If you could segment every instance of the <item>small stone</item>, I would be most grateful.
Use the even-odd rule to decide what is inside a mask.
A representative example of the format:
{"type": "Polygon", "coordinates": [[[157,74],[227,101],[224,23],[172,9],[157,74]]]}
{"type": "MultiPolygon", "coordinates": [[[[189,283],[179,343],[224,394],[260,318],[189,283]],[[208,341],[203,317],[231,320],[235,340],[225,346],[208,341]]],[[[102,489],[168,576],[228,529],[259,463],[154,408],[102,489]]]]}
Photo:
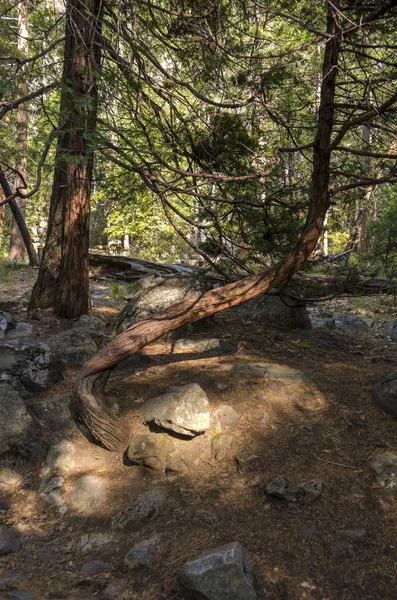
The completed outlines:
{"type": "Polygon", "coordinates": [[[103,573],[106,569],[107,565],[105,561],[99,560],[94,560],[87,563],[86,563],[82,566],[81,570],[84,575],[91,576],[96,574],[103,573]]]}
{"type": "Polygon", "coordinates": [[[63,487],[65,481],[63,477],[43,477],[40,482],[38,492],[40,494],[47,494],[55,490],[57,490],[63,487]]]}
{"type": "Polygon", "coordinates": [[[160,544],[161,538],[158,534],[154,534],[151,538],[140,542],[131,548],[124,558],[124,562],[127,567],[131,569],[135,569],[150,566],[152,562],[152,555],[158,548],[160,544]]]}
{"type": "Polygon", "coordinates": [[[216,385],[216,389],[219,391],[224,391],[228,389],[229,388],[229,384],[226,382],[217,382],[216,385]]]}
{"type": "Polygon", "coordinates": [[[390,452],[386,452],[379,455],[372,459],[369,464],[370,468],[375,472],[377,481],[380,486],[393,490],[397,488],[397,454],[390,452]]]}
{"type": "Polygon", "coordinates": [[[217,516],[212,512],[208,510],[203,509],[197,510],[194,514],[192,518],[192,523],[198,527],[207,528],[213,528],[218,522],[217,516]]]}
{"type": "Polygon", "coordinates": [[[168,460],[175,447],[175,443],[173,439],[166,434],[161,434],[152,433],[148,434],[143,434],[132,436],[127,452],[128,456],[132,463],[148,467],[154,470],[164,471],[168,460]]]}
{"type": "Polygon", "coordinates": [[[230,405],[226,404],[221,404],[215,411],[213,415],[212,420],[214,428],[221,431],[228,430],[233,430],[237,427],[239,419],[239,415],[230,405]]]}
{"type": "Polygon", "coordinates": [[[298,536],[300,539],[304,539],[309,537],[318,536],[320,535],[320,531],[317,527],[313,526],[305,526],[307,527],[302,527],[299,531],[298,536]]]}
{"type": "Polygon", "coordinates": [[[72,509],[87,514],[93,514],[99,507],[103,505],[106,499],[106,492],[103,478],[91,475],[85,475],[76,480],[69,495],[69,504],[72,509]]]}
{"type": "Polygon", "coordinates": [[[51,446],[47,455],[41,471],[42,476],[57,475],[66,476],[71,468],[74,466],[74,459],[76,451],[75,444],[71,441],[65,439],[51,446]]]}
{"type": "Polygon", "coordinates": [[[253,567],[248,550],[237,542],[233,542],[224,546],[204,552],[195,559],[184,566],[181,576],[181,584],[192,593],[193,597],[202,600],[256,600],[257,596],[254,587],[253,567]]]}
{"type": "Polygon", "coordinates": [[[373,386],[373,395],[375,402],[379,408],[394,418],[397,418],[397,371],[390,372],[373,386]]]}
{"type": "Polygon", "coordinates": [[[79,546],[79,550],[84,554],[88,553],[92,551],[113,541],[113,537],[112,534],[106,533],[94,533],[90,534],[84,534],[80,536],[79,546]]]}
{"type": "Polygon", "coordinates": [[[289,502],[304,504],[308,504],[314,502],[317,498],[321,496],[322,490],[322,486],[321,482],[314,480],[307,482],[299,483],[291,486],[283,476],[279,476],[267,485],[265,489],[266,493],[272,496],[287,500],[289,502]]]}
{"type": "Polygon", "coordinates": [[[197,383],[193,383],[182,386],[176,386],[170,389],[163,395],[147,401],[144,405],[141,412],[141,420],[146,425],[154,425],[181,434],[192,437],[205,432],[210,427],[210,416],[208,399],[204,391],[197,383]]]}
{"type": "Polygon", "coordinates": [[[353,542],[359,542],[364,541],[367,536],[367,530],[364,528],[352,528],[348,529],[341,529],[337,531],[337,535],[353,542]]]}
{"type": "Polygon", "coordinates": [[[353,544],[343,544],[336,542],[331,545],[331,556],[336,559],[346,559],[355,558],[356,554],[353,544]]]}
{"type": "Polygon", "coordinates": [[[112,529],[131,530],[135,529],[155,519],[162,511],[165,501],[165,492],[160,488],[155,488],[141,495],[130,505],[112,517],[112,529]]]}
{"type": "Polygon", "coordinates": [[[365,493],[359,486],[355,485],[353,485],[352,487],[351,485],[350,491],[352,495],[358,498],[365,498],[365,493]]]}
{"type": "Polygon", "coordinates": [[[224,365],[223,369],[232,373],[249,376],[260,377],[277,380],[282,380],[300,382],[308,381],[310,378],[313,372],[312,370],[303,370],[305,371],[284,367],[282,368],[269,363],[236,363],[234,364],[224,365]]]}
{"type": "Polygon", "coordinates": [[[4,525],[0,525],[0,557],[8,554],[17,552],[21,548],[21,543],[14,532],[10,529],[4,525]]]}
{"type": "Polygon", "coordinates": [[[22,477],[18,473],[14,471],[9,469],[4,468],[0,470],[0,491],[6,491],[13,490],[18,488],[22,486],[23,481],[22,477]]]}
{"type": "Polygon", "coordinates": [[[349,425],[355,427],[359,427],[363,425],[363,422],[361,418],[357,415],[353,413],[350,414],[346,416],[349,423],[349,425]]]}
{"type": "Polygon", "coordinates": [[[219,433],[214,436],[211,443],[214,460],[218,461],[222,460],[226,457],[228,452],[232,446],[236,442],[236,438],[233,434],[227,433],[219,433]]]}
{"type": "Polygon", "coordinates": [[[223,490],[223,488],[219,486],[209,486],[206,491],[207,495],[215,500],[219,499],[221,497],[223,490]]]}

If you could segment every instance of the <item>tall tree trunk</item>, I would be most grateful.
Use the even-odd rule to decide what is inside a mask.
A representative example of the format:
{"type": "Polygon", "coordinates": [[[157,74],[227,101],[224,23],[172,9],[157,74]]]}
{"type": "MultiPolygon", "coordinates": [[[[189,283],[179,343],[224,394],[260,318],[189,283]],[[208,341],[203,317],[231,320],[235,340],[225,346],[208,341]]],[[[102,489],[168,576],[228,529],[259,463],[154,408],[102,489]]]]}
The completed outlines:
{"type": "Polygon", "coordinates": [[[54,177],[46,242],[38,278],[32,293],[29,309],[54,307],[56,313],[67,318],[74,318],[88,312],[89,306],[88,271],[89,219],[90,212],[89,205],[93,166],[93,148],[88,139],[96,127],[97,103],[97,77],[100,66],[101,46],[101,25],[103,0],[68,0],[66,4],[66,25],[63,76],[63,85],[60,110],[61,130],[58,140],[54,177]]]}
{"type": "MultiPolygon", "coordinates": [[[[3,240],[4,219],[5,215],[5,205],[1,206],[0,207],[0,248],[1,248],[3,240]]],[[[5,196],[1,188],[0,190],[0,204],[5,198],[5,196]]]]}
{"type": "Polygon", "coordinates": [[[102,349],[84,365],[78,377],[74,391],[80,418],[87,426],[97,440],[110,450],[123,452],[129,441],[130,431],[128,425],[114,414],[104,403],[103,386],[112,369],[120,362],[166,333],[179,327],[240,304],[245,301],[266,292],[292,276],[304,263],[313,251],[320,236],[325,216],[330,204],[328,191],[330,174],[331,142],[334,112],[334,102],[340,38],[333,5],[328,6],[327,32],[330,36],[326,44],[323,63],[323,75],[317,125],[317,131],[313,151],[313,165],[310,202],[306,224],[295,250],[276,266],[238,282],[211,290],[195,298],[186,300],[156,314],[149,320],[142,321],[133,325],[102,349]]]}
{"type": "MultiPolygon", "coordinates": [[[[28,129],[28,115],[25,103],[18,105],[16,116],[17,123],[16,146],[18,156],[16,164],[16,169],[17,173],[15,181],[15,186],[23,191],[27,180],[27,151],[28,129]]],[[[21,0],[18,4],[18,49],[23,58],[28,56],[28,5],[27,0],[21,0]]],[[[17,223],[13,216],[11,228],[9,259],[14,261],[21,262],[24,260],[25,252],[25,245],[17,223]]],[[[28,84],[26,74],[26,69],[23,67],[19,73],[18,84],[18,90],[21,97],[28,95],[28,84]]],[[[25,221],[26,209],[26,199],[18,198],[16,202],[22,217],[25,221]]]]}
{"type": "MultiPolygon", "coordinates": [[[[367,220],[370,201],[373,189],[372,187],[367,187],[365,190],[360,209],[359,214],[360,215],[358,227],[359,227],[359,238],[358,249],[360,254],[366,253],[367,247],[367,220]]],[[[364,124],[362,128],[363,152],[368,151],[369,145],[370,145],[371,135],[369,124],[364,124]]],[[[362,169],[363,175],[368,176],[370,175],[370,158],[367,156],[362,156],[362,169]]]]}

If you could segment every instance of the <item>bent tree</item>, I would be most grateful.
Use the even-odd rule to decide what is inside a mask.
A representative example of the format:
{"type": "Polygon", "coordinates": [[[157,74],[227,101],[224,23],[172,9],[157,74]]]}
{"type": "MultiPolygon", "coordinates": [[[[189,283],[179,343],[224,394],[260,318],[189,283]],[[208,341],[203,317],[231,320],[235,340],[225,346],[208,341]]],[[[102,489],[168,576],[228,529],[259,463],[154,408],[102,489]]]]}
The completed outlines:
{"type": "Polygon", "coordinates": [[[238,282],[214,289],[195,298],[184,301],[156,314],[150,319],[135,324],[117,337],[85,364],[78,377],[75,388],[75,395],[80,417],[99,442],[111,451],[123,451],[128,444],[130,435],[129,427],[106,406],[104,400],[103,387],[109,373],[118,363],[171,330],[238,305],[267,291],[289,278],[302,266],[314,249],[321,232],[325,215],[330,205],[329,184],[335,94],[341,33],[336,10],[330,4],[327,20],[327,41],[324,54],[320,105],[318,113],[316,138],[313,143],[313,164],[309,210],[306,223],[299,242],[294,250],[278,264],[271,268],[238,282]]]}
{"type": "MultiPolygon", "coordinates": [[[[184,301],[156,314],[149,320],[136,323],[116,338],[83,366],[74,388],[79,415],[97,440],[110,450],[121,451],[127,446],[130,434],[128,425],[113,414],[105,404],[104,385],[113,368],[121,361],[171,330],[232,307],[265,292],[286,280],[300,268],[314,250],[321,232],[325,216],[337,192],[381,184],[385,177],[369,178],[365,173],[354,171],[356,164],[351,159],[351,170],[345,167],[345,156],[336,153],[347,153],[357,131],[365,123],[382,128],[382,117],[389,118],[397,101],[392,68],[383,53],[366,40],[367,31],[375,32],[374,23],[378,23],[379,31],[392,31],[386,17],[389,11],[395,18],[396,1],[391,1],[374,8],[372,4],[362,5],[358,10],[349,3],[326,2],[326,28],[323,32],[308,26],[319,37],[324,47],[318,108],[315,121],[314,137],[300,146],[291,134],[292,147],[279,149],[280,153],[311,153],[310,187],[305,224],[294,248],[279,262],[241,281],[212,290],[195,298],[184,301]],[[369,80],[372,86],[374,63],[380,74],[381,88],[376,105],[363,101],[361,96],[356,105],[350,93],[365,95],[369,80]],[[356,59],[364,50],[372,61],[368,74],[358,70],[356,59]]],[[[170,200],[171,193],[198,198],[209,215],[217,213],[212,207],[215,202],[227,202],[212,192],[216,182],[225,187],[230,178],[219,175],[220,167],[214,158],[208,138],[196,143],[192,142],[185,154],[189,169],[183,169],[180,157],[171,165],[171,157],[178,152],[178,143],[182,138],[186,120],[181,119],[180,129],[174,128],[172,120],[163,120],[164,153],[156,152],[157,137],[147,134],[147,145],[153,161],[142,159],[143,145],[139,148],[140,161],[131,158],[126,151],[129,143],[133,146],[137,142],[120,129],[112,129],[112,140],[120,138],[120,145],[113,141],[107,147],[114,151],[116,164],[124,166],[130,161],[132,168],[159,197],[166,212],[184,215],[181,207],[170,200]],[[184,176],[186,181],[213,178],[205,191],[192,192],[192,185],[180,183],[184,176]],[[172,172],[172,176],[162,177],[161,166],[172,172]],[[203,173],[203,167],[212,163],[212,174],[203,173]],[[201,173],[194,172],[194,164],[200,164],[201,173]],[[194,149],[198,158],[195,163],[192,158],[194,149]],[[167,142],[171,151],[167,154],[167,142]]],[[[119,29],[136,59],[141,80],[152,85],[148,93],[145,88],[139,90],[139,102],[133,115],[138,124],[144,117],[143,108],[145,104],[153,108],[152,120],[162,118],[164,104],[168,101],[174,120],[180,113],[185,96],[172,96],[173,90],[184,88],[205,103],[210,101],[190,83],[182,80],[178,76],[179,62],[171,75],[143,41],[140,47],[136,33],[121,25],[119,29]],[[144,58],[151,63],[145,71],[144,58]],[[155,67],[159,74],[153,77],[155,67]]],[[[130,64],[106,40],[105,45],[116,66],[122,72],[130,93],[137,84],[130,72],[130,64]]],[[[251,98],[244,102],[211,101],[213,106],[228,110],[245,107],[251,98]]],[[[267,102],[264,107],[277,126],[281,124],[289,133],[292,126],[284,121],[267,102]]],[[[210,47],[224,51],[221,25],[216,21],[216,33],[210,47]]],[[[283,19],[290,17],[267,7],[262,9],[283,19]]],[[[380,151],[377,155],[383,161],[393,156],[380,151]]],[[[196,34],[198,17],[195,13],[192,29],[196,34]]],[[[353,150],[353,154],[361,166],[361,154],[353,150]]],[[[164,10],[165,15],[175,16],[175,12],[164,10]]],[[[292,21],[302,23],[302,19],[291,16],[292,21]]],[[[392,173],[386,181],[396,181],[392,173]]],[[[234,211],[236,199],[229,202],[234,211]]],[[[379,144],[386,143],[381,134],[379,144]]],[[[168,32],[173,28],[167,22],[168,32]]]]}

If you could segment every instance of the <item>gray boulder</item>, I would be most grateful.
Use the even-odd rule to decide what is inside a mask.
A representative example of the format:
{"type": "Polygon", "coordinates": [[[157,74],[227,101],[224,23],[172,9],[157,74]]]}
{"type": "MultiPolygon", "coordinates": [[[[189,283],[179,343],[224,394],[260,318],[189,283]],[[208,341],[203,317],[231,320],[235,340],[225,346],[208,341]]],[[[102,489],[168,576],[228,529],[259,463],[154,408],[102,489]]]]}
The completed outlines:
{"type": "Polygon", "coordinates": [[[315,329],[323,328],[327,329],[331,329],[335,328],[335,323],[333,318],[320,318],[318,319],[313,319],[311,322],[312,328],[315,329]]]}
{"type": "Polygon", "coordinates": [[[233,430],[237,427],[239,419],[239,415],[233,408],[233,407],[227,404],[222,404],[215,410],[212,419],[213,427],[218,430],[222,431],[227,430],[233,430]]]}
{"type": "Polygon", "coordinates": [[[69,470],[74,466],[74,457],[76,452],[76,448],[74,444],[71,440],[63,439],[50,447],[41,470],[41,476],[46,476],[55,475],[64,477],[68,475],[69,470]]]}
{"type": "Polygon", "coordinates": [[[81,512],[88,515],[93,513],[106,502],[106,492],[103,478],[91,475],[85,475],[76,480],[69,495],[69,505],[73,510],[81,512]]]}
{"type": "Polygon", "coordinates": [[[322,486],[321,482],[314,480],[307,482],[299,483],[295,485],[290,485],[284,476],[279,476],[268,484],[265,489],[267,494],[273,496],[283,499],[289,502],[303,504],[310,504],[320,497],[322,492],[322,486]]]}
{"type": "Polygon", "coordinates": [[[183,569],[181,576],[181,583],[193,596],[197,600],[256,600],[257,596],[254,587],[253,567],[248,550],[236,541],[215,549],[204,552],[191,562],[187,563],[183,569]]]}
{"type": "Polygon", "coordinates": [[[291,328],[311,329],[311,322],[306,309],[305,305],[292,298],[283,297],[279,295],[265,294],[253,299],[249,300],[230,310],[240,313],[255,316],[259,315],[263,316],[279,325],[291,328]]]}
{"type": "Polygon", "coordinates": [[[205,432],[210,427],[210,414],[208,398],[200,386],[196,383],[180,386],[171,387],[164,395],[149,400],[145,403],[141,411],[141,419],[144,424],[149,425],[154,425],[181,434],[192,437],[205,432]]]}
{"type": "Polygon", "coordinates": [[[174,440],[166,434],[159,434],[152,433],[132,436],[127,453],[132,463],[151,468],[155,470],[164,471],[169,461],[170,456],[175,447],[174,440]]]}
{"type": "Polygon", "coordinates": [[[397,319],[393,319],[387,323],[384,329],[385,335],[386,335],[392,339],[393,341],[397,341],[397,319]]]}
{"type": "Polygon", "coordinates": [[[160,535],[156,534],[150,538],[140,542],[131,548],[124,558],[124,562],[127,567],[131,569],[135,569],[150,566],[152,562],[153,555],[160,545],[161,539],[160,535]]]}
{"type": "Polygon", "coordinates": [[[60,369],[48,345],[34,340],[22,339],[5,341],[0,344],[0,373],[3,376],[3,380],[14,381],[14,380],[30,392],[41,392],[47,390],[58,381],[61,375],[60,369]]]}
{"type": "Polygon", "coordinates": [[[21,548],[21,543],[14,532],[10,529],[4,525],[0,525],[0,557],[8,554],[17,552],[21,548]]]}
{"type": "Polygon", "coordinates": [[[69,364],[80,365],[88,360],[97,350],[97,345],[90,334],[83,329],[73,328],[72,329],[59,333],[49,338],[47,341],[53,353],[55,360],[63,365],[69,364]]]}
{"type": "Polygon", "coordinates": [[[214,338],[201,339],[197,338],[184,338],[176,341],[173,346],[173,353],[208,353],[214,356],[233,353],[237,352],[238,348],[237,343],[233,340],[230,339],[214,338]]]}
{"type": "Polygon", "coordinates": [[[211,285],[202,278],[187,276],[176,277],[174,276],[164,276],[150,275],[139,280],[135,285],[133,290],[126,298],[130,302],[121,312],[118,317],[115,324],[115,328],[118,333],[123,331],[136,322],[150,318],[152,314],[167,308],[176,303],[205,292],[211,288],[211,285]]]}
{"type": "Polygon", "coordinates": [[[4,311],[0,311],[0,340],[2,339],[9,333],[11,329],[13,329],[17,326],[17,322],[15,318],[9,313],[4,311]]]}
{"type": "Polygon", "coordinates": [[[162,511],[165,501],[165,492],[160,488],[155,488],[138,497],[134,502],[112,517],[112,528],[116,530],[133,530],[155,519],[162,511]]]}
{"type": "Polygon", "coordinates": [[[374,471],[378,484],[382,487],[394,490],[397,488],[397,454],[392,452],[385,452],[373,458],[369,463],[370,468],[374,471]]]}
{"type": "Polygon", "coordinates": [[[11,340],[16,339],[25,338],[32,335],[33,329],[33,325],[29,323],[24,322],[20,322],[12,329],[8,330],[6,336],[7,340],[11,340]]]}
{"type": "Polygon", "coordinates": [[[38,429],[27,410],[23,401],[19,394],[9,384],[0,384],[0,456],[10,452],[20,455],[27,458],[32,456],[37,458],[40,452],[40,437],[38,429]]]}
{"type": "Polygon", "coordinates": [[[354,315],[350,315],[346,316],[339,316],[334,318],[335,327],[340,330],[345,332],[356,331],[367,331],[369,327],[367,323],[361,318],[354,315]]]}
{"type": "Polygon", "coordinates": [[[395,418],[397,418],[397,370],[388,374],[375,384],[373,388],[373,397],[378,407],[395,418]]]}

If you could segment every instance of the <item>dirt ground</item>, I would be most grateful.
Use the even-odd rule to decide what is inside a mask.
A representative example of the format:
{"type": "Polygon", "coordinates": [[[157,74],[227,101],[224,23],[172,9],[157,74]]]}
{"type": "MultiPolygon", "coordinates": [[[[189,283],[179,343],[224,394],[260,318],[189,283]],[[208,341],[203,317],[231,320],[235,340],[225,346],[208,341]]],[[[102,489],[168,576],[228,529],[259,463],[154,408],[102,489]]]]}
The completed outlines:
{"type": "MultiPolygon", "coordinates": [[[[191,445],[191,466],[187,474],[169,477],[144,468],[128,465],[122,455],[113,454],[88,442],[80,433],[73,435],[77,450],[77,460],[65,488],[66,495],[77,477],[90,472],[105,479],[107,498],[105,505],[89,517],[70,511],[62,515],[38,496],[39,470],[20,462],[15,465],[24,478],[23,488],[0,499],[0,522],[18,531],[23,545],[19,552],[0,558],[0,579],[18,574],[17,589],[30,592],[35,600],[56,599],[180,600],[185,597],[178,578],[184,564],[204,551],[236,540],[248,548],[253,560],[258,600],[326,600],[397,599],[397,496],[378,486],[367,461],[385,450],[397,451],[397,422],[377,409],[370,394],[373,383],[396,367],[396,345],[382,335],[382,321],[395,315],[392,299],[377,297],[360,301],[340,299],[321,307],[323,311],[374,316],[376,328],[364,333],[343,333],[336,330],[292,330],[246,315],[226,313],[200,335],[230,337],[238,343],[237,354],[208,358],[192,355],[170,354],[170,343],[161,342],[148,347],[141,362],[129,361],[115,372],[108,385],[108,394],[118,402],[122,415],[131,423],[134,434],[145,430],[138,417],[143,402],[165,391],[171,385],[197,382],[206,391],[212,410],[226,402],[240,414],[235,441],[226,459],[215,463],[211,453],[211,431],[186,444],[191,445]],[[113,533],[112,541],[85,554],[80,550],[81,535],[110,532],[110,517],[135,499],[141,492],[161,486],[166,494],[165,510],[158,518],[132,533],[113,533]],[[267,496],[263,487],[280,474],[293,483],[315,479],[322,481],[323,494],[314,504],[299,506],[267,496]],[[228,373],[222,367],[233,362],[267,362],[280,366],[314,370],[310,382],[277,381],[228,373]],[[134,544],[155,534],[161,534],[161,543],[150,567],[133,572],[124,566],[123,557],[134,544]],[[349,528],[366,528],[366,538],[354,544],[354,555],[349,558],[334,557],[331,545],[342,541],[336,531],[349,528]],[[211,509],[219,521],[212,529],[199,528],[190,521],[196,509],[211,509]],[[87,577],[80,568],[91,560],[103,560],[106,564],[101,572],[87,577]]],[[[35,338],[43,339],[71,324],[49,317],[44,321],[33,321],[35,338]]],[[[109,328],[120,306],[106,296],[106,288],[92,312],[105,319],[109,328]]],[[[70,369],[47,397],[72,389],[76,372],[70,369]]],[[[28,320],[26,310],[16,315],[21,320],[28,320]]]]}

